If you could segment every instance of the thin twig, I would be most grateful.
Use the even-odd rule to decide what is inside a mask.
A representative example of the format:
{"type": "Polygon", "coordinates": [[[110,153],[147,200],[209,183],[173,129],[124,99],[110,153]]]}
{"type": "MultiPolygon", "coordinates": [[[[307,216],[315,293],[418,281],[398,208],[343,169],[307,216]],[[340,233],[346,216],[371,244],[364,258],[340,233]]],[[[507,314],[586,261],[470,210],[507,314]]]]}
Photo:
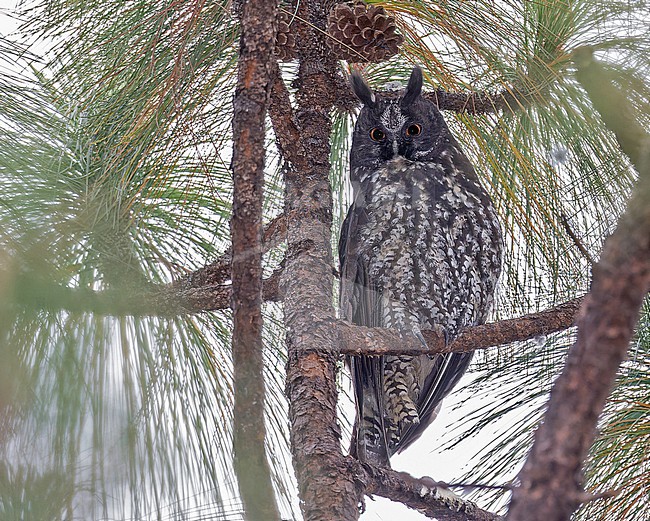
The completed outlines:
{"type": "Polygon", "coordinates": [[[596,264],[596,260],[592,257],[583,243],[580,239],[576,234],[569,222],[568,218],[563,212],[560,217],[560,221],[565,230],[574,243],[578,249],[585,258],[592,266],[596,264]]]}
{"type": "Polygon", "coordinates": [[[486,490],[493,490],[510,491],[514,489],[514,485],[493,485],[474,483],[444,483],[440,485],[450,488],[475,489],[486,490]]]}
{"type": "MultiPolygon", "coordinates": [[[[192,272],[173,282],[171,286],[183,289],[199,288],[213,285],[222,284],[230,278],[232,258],[232,248],[228,247],[216,260],[209,264],[192,272]]],[[[286,239],[286,219],[284,214],[280,214],[270,221],[265,227],[263,237],[262,252],[265,253],[276,247],[286,239]]]]}

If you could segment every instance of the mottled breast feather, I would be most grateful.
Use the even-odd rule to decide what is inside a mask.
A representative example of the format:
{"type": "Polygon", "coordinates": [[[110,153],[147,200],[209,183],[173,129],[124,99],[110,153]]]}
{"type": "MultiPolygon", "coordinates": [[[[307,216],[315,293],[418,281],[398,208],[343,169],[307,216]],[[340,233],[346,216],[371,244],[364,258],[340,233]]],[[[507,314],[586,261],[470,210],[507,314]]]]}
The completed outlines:
{"type": "MultiPolygon", "coordinates": [[[[341,265],[341,316],[359,325],[399,329],[404,334],[419,336],[420,329],[443,329],[449,342],[464,328],[485,322],[493,304],[494,294],[501,269],[502,241],[499,223],[490,198],[480,185],[472,166],[460,149],[437,110],[418,95],[409,92],[414,80],[413,74],[403,98],[411,103],[405,107],[398,97],[385,100],[366,97],[368,102],[357,122],[351,160],[354,199],[342,228],[339,249],[341,265]],[[380,141],[367,139],[368,130],[377,124],[386,138],[380,141]],[[414,137],[404,130],[415,123],[423,135],[414,137]]],[[[349,362],[354,384],[357,413],[352,452],[361,459],[375,464],[388,465],[390,456],[414,442],[434,418],[441,402],[459,380],[471,360],[471,354],[449,354],[433,356],[350,357],[349,362]]]]}

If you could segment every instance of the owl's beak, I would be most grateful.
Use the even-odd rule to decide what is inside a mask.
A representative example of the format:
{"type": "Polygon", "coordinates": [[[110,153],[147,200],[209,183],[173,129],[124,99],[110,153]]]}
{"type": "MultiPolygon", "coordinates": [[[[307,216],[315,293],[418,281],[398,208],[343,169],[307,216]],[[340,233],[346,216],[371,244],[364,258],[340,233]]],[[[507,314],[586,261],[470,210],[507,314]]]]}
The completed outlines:
{"type": "Polygon", "coordinates": [[[393,155],[393,157],[396,157],[398,154],[399,156],[399,146],[397,138],[392,141],[393,155]]]}
{"type": "Polygon", "coordinates": [[[406,159],[410,158],[410,148],[408,143],[399,138],[396,138],[391,142],[393,155],[392,153],[393,158],[400,156],[406,159]]]}

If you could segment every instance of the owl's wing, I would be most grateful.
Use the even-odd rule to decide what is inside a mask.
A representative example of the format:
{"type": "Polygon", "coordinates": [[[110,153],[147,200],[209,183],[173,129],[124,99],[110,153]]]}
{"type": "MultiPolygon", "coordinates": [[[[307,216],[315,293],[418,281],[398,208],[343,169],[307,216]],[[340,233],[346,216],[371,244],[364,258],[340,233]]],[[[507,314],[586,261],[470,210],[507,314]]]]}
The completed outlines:
{"type": "MultiPolygon", "coordinates": [[[[341,229],[339,244],[340,278],[340,306],[342,318],[358,325],[372,327],[381,326],[381,300],[379,291],[371,285],[368,275],[368,267],[359,254],[358,233],[359,226],[366,222],[367,216],[363,204],[353,204],[349,210],[341,229]]],[[[384,357],[353,356],[348,358],[354,388],[357,416],[351,450],[351,454],[366,461],[388,464],[388,455],[383,422],[384,414],[384,396],[379,390],[383,390],[384,357]],[[374,431],[381,441],[374,447],[364,447],[364,435],[358,431],[366,422],[362,418],[374,418],[377,423],[374,431]]]]}
{"type": "Polygon", "coordinates": [[[355,324],[371,327],[377,327],[381,325],[381,300],[379,291],[369,282],[368,267],[359,254],[359,238],[358,231],[360,226],[366,223],[367,217],[364,205],[353,204],[349,210],[342,226],[339,242],[340,282],[340,299],[341,317],[355,324]]]}

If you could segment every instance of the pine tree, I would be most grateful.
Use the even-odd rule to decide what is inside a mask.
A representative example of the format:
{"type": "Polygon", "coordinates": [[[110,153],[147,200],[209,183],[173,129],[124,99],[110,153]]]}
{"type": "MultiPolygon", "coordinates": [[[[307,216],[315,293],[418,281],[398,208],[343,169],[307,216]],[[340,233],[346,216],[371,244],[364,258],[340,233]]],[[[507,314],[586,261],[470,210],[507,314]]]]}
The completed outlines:
{"type": "MultiPolygon", "coordinates": [[[[20,27],[0,37],[0,338],[0,519],[356,519],[365,494],[385,496],[439,519],[497,519],[491,512],[505,513],[513,488],[512,520],[529,506],[525,489],[545,462],[534,448],[521,475],[550,391],[569,356],[565,381],[601,347],[620,359],[635,331],[614,383],[603,377],[593,394],[610,394],[595,432],[598,402],[579,426],[580,444],[569,463],[579,465],[588,447],[584,485],[542,474],[560,489],[548,506],[576,519],[647,519],[650,470],[647,451],[650,393],[649,307],[636,311],[650,286],[650,200],[647,133],[650,116],[648,5],[614,1],[374,1],[338,6],[330,1],[173,2],[44,0],[20,3],[11,13],[20,27]],[[384,469],[369,470],[345,454],[351,419],[341,353],[395,347],[387,330],[370,337],[336,319],[334,244],[348,202],[347,159],[356,104],[345,78],[354,67],[381,90],[393,81],[405,83],[414,63],[424,67],[428,96],[437,101],[496,203],[506,234],[506,259],[494,326],[471,332],[447,348],[480,350],[462,405],[467,420],[438,442],[449,447],[499,421],[505,425],[487,446],[478,448],[471,469],[457,481],[475,486],[471,495],[450,507],[434,484],[384,469]],[[599,326],[619,311],[609,344],[598,342],[599,326]],[[352,38],[369,23],[375,24],[370,41],[352,38]],[[568,352],[585,353],[578,363],[568,352]]],[[[424,332],[432,351],[446,347],[437,332],[424,332]]]]}

